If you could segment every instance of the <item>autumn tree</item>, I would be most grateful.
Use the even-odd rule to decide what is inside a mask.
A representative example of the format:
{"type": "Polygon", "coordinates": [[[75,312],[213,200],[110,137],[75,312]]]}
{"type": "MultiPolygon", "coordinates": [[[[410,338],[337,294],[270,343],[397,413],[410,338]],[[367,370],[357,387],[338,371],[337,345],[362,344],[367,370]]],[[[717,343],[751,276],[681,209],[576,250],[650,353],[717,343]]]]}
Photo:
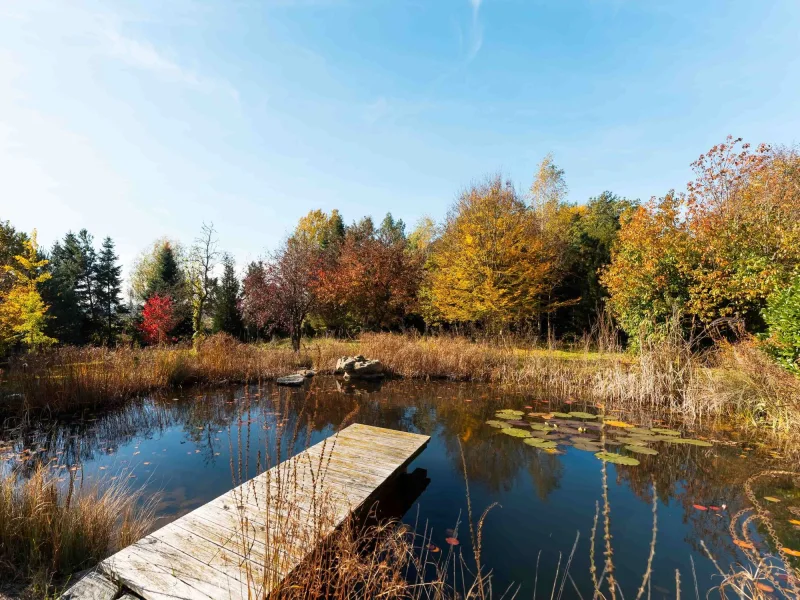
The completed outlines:
{"type": "Polygon", "coordinates": [[[345,235],[345,225],[339,211],[335,209],[329,214],[317,209],[311,211],[299,220],[292,236],[294,239],[310,248],[328,249],[342,242],[345,235]]]}
{"type": "Polygon", "coordinates": [[[143,338],[147,343],[154,344],[164,344],[171,340],[170,335],[174,329],[177,323],[174,307],[174,302],[171,296],[155,293],[148,298],[142,310],[142,321],[140,326],[143,338]]]}
{"type": "Polygon", "coordinates": [[[4,267],[9,266],[15,263],[15,257],[24,253],[25,249],[25,242],[28,241],[28,236],[23,232],[17,231],[9,221],[0,220],[0,299],[10,290],[13,281],[11,275],[5,271],[4,267]]]}
{"type": "Polygon", "coordinates": [[[442,232],[429,261],[429,275],[425,290],[426,312],[429,320],[455,322],[477,322],[496,329],[537,316],[542,308],[542,294],[547,288],[551,270],[535,213],[519,197],[510,184],[504,184],[498,176],[465,191],[450,211],[442,232]]]}
{"type": "Polygon", "coordinates": [[[239,281],[236,276],[234,258],[226,253],[223,257],[223,273],[219,287],[217,291],[213,317],[212,329],[214,333],[224,332],[237,337],[242,336],[243,326],[242,315],[240,309],[239,281]]]}
{"type": "Polygon", "coordinates": [[[9,290],[0,301],[0,352],[4,352],[18,342],[31,350],[55,343],[55,339],[44,334],[48,306],[43,302],[37,286],[51,277],[46,270],[48,261],[39,257],[35,229],[30,238],[23,241],[23,252],[13,257],[10,264],[2,266],[8,281],[9,290]]]}
{"type": "Polygon", "coordinates": [[[268,330],[272,314],[270,297],[274,291],[267,280],[267,272],[263,261],[254,261],[249,264],[242,282],[241,312],[245,325],[256,335],[252,336],[257,338],[268,330]]]}
{"type": "Polygon", "coordinates": [[[260,328],[266,327],[270,332],[280,328],[288,332],[294,350],[299,351],[303,325],[309,314],[315,305],[316,297],[314,292],[319,271],[317,248],[306,240],[294,238],[290,238],[271,257],[266,263],[257,263],[250,267],[244,281],[243,312],[246,320],[260,328]]]}
{"type": "Polygon", "coordinates": [[[611,253],[611,261],[601,274],[601,280],[610,293],[609,304],[624,331],[635,339],[638,334],[649,336],[658,333],[675,312],[685,315],[689,302],[692,283],[691,269],[698,257],[682,214],[685,209],[685,198],[671,192],[664,197],[622,214],[622,225],[611,253]]]}
{"type": "Polygon", "coordinates": [[[590,198],[586,205],[573,207],[568,234],[568,245],[565,255],[566,264],[561,281],[553,293],[557,302],[564,303],[553,315],[554,327],[561,336],[570,333],[578,336],[590,329],[596,316],[604,307],[607,291],[600,281],[600,274],[611,261],[611,249],[617,237],[621,224],[620,220],[623,214],[638,206],[638,202],[622,198],[608,191],[604,191],[599,196],[590,198]]]}
{"type": "Polygon", "coordinates": [[[204,329],[204,319],[215,288],[218,280],[211,276],[216,266],[219,253],[217,248],[218,242],[213,224],[207,225],[203,223],[201,234],[195,241],[189,258],[188,277],[192,309],[192,318],[193,336],[196,340],[202,333],[204,329]]]}
{"type": "Polygon", "coordinates": [[[320,272],[315,288],[318,302],[345,316],[352,326],[366,329],[389,329],[399,325],[407,313],[415,307],[421,275],[422,260],[420,255],[409,252],[404,223],[388,214],[377,231],[369,220],[348,230],[336,263],[320,272]]]}
{"type": "Polygon", "coordinates": [[[689,310],[706,323],[721,317],[741,318],[749,330],[758,330],[762,327],[761,314],[771,294],[789,284],[800,261],[800,156],[795,149],[776,149],[766,145],[753,148],[729,136],[725,142],[713,147],[693,164],[696,177],[688,186],[687,209],[687,222],[694,243],[698,250],[698,262],[692,269],[693,284],[690,290],[689,310]]]}

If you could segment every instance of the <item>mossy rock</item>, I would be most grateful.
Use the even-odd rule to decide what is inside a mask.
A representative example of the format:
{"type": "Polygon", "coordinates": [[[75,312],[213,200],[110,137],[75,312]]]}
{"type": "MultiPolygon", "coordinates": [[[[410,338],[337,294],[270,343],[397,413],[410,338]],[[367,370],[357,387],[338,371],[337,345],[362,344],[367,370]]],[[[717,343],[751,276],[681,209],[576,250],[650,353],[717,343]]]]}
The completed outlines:
{"type": "Polygon", "coordinates": [[[713,443],[703,440],[688,438],[681,438],[673,437],[662,440],[668,443],[692,445],[703,447],[712,447],[713,443]]]}
{"type": "Polygon", "coordinates": [[[487,423],[486,424],[492,427],[501,429],[506,428],[508,427],[507,423],[503,421],[493,420],[489,420],[485,422],[487,423]]]}
{"type": "Polygon", "coordinates": [[[555,449],[557,446],[556,442],[541,439],[531,437],[533,438],[527,438],[523,440],[524,443],[533,447],[544,450],[549,449],[555,449]]]}
{"type": "Polygon", "coordinates": [[[649,455],[658,455],[658,451],[651,448],[640,446],[632,445],[628,445],[623,448],[636,454],[649,455]]]}
{"type": "Polygon", "coordinates": [[[531,437],[531,432],[529,431],[516,428],[503,428],[500,432],[507,435],[514,437],[523,438],[527,438],[531,437]]]}
{"type": "Polygon", "coordinates": [[[673,430],[664,428],[651,428],[650,431],[657,434],[669,436],[679,436],[681,435],[680,431],[673,430]]]}
{"type": "Polygon", "coordinates": [[[596,453],[595,455],[598,459],[615,464],[630,466],[637,466],[641,463],[637,459],[619,454],[601,451],[596,453]]]}
{"type": "Polygon", "coordinates": [[[589,420],[598,418],[598,415],[579,411],[575,411],[568,414],[570,418],[583,419],[589,420]]]}

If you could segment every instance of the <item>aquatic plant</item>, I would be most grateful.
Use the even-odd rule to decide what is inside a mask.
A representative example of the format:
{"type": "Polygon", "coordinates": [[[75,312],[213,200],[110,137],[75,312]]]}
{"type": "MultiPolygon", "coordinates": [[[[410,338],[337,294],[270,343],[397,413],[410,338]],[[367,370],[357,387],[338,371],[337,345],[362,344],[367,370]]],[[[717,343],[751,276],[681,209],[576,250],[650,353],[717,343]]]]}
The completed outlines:
{"type": "Polygon", "coordinates": [[[610,452],[603,451],[595,454],[597,458],[605,462],[609,462],[615,464],[630,466],[636,466],[640,464],[638,460],[632,457],[610,452]]]}
{"type": "Polygon", "coordinates": [[[632,445],[626,445],[624,449],[637,454],[650,455],[657,455],[659,454],[657,450],[647,447],[632,445]]]}
{"type": "Polygon", "coordinates": [[[508,427],[508,424],[504,421],[493,420],[489,420],[485,422],[489,426],[501,429],[508,427]]]}
{"type": "Polygon", "coordinates": [[[517,428],[505,428],[500,430],[499,432],[512,437],[525,438],[531,438],[531,431],[524,430],[517,428]]]}
{"type": "Polygon", "coordinates": [[[667,443],[676,444],[682,444],[698,446],[703,447],[710,447],[714,445],[710,442],[703,440],[687,438],[670,437],[662,440],[667,443]]]}
{"type": "Polygon", "coordinates": [[[556,442],[540,438],[534,437],[523,439],[524,443],[539,449],[555,449],[558,445],[556,442]]]}

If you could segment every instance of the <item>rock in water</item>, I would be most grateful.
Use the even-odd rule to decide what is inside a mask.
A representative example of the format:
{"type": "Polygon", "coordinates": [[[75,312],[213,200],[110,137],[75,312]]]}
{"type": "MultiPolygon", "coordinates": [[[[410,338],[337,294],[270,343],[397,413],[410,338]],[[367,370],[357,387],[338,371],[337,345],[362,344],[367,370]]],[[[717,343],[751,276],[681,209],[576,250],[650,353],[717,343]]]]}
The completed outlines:
{"type": "Polygon", "coordinates": [[[384,368],[382,364],[379,360],[369,360],[364,357],[359,355],[354,357],[341,357],[337,362],[335,372],[337,374],[343,374],[346,379],[371,379],[383,377],[384,373],[384,368]]]}
{"type": "Polygon", "coordinates": [[[288,386],[302,386],[306,379],[305,375],[296,373],[291,375],[286,376],[277,378],[275,382],[279,385],[288,386]]]}
{"type": "Polygon", "coordinates": [[[302,375],[303,377],[310,378],[315,376],[317,372],[312,369],[303,369],[299,371],[298,370],[297,375],[302,375]]]}

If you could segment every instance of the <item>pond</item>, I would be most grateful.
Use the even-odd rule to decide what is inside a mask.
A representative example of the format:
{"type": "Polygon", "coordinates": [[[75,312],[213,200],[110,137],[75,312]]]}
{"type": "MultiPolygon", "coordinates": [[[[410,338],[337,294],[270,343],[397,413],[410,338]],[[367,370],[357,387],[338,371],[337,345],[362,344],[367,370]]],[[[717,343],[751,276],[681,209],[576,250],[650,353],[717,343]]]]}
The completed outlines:
{"type": "MultiPolygon", "coordinates": [[[[518,598],[531,598],[535,593],[549,595],[557,569],[562,571],[578,534],[570,575],[561,598],[591,597],[589,540],[598,502],[602,506],[602,463],[595,455],[599,433],[596,407],[578,403],[555,405],[533,393],[482,384],[396,380],[365,387],[348,386],[331,377],[317,377],[302,389],[279,388],[273,385],[191,389],[134,400],[111,410],[5,430],[0,437],[0,468],[31,473],[36,464],[46,464],[67,483],[71,475],[80,486],[108,478],[125,478],[146,489],[146,495],[159,494],[158,527],[228,491],[241,477],[254,475],[265,462],[266,445],[274,443],[279,403],[289,408],[288,421],[276,430],[290,431],[296,422],[313,422],[311,443],[321,440],[347,420],[430,435],[430,444],[407,469],[426,476],[398,510],[409,525],[433,528],[433,542],[443,548],[460,518],[458,550],[470,556],[464,465],[475,519],[492,503],[499,504],[487,516],[483,532],[484,566],[492,571],[494,592],[500,597],[509,586],[520,586],[518,598]],[[526,433],[524,438],[504,434],[497,420],[526,433]],[[557,413],[588,412],[581,420],[557,413]],[[556,441],[555,450],[541,440],[556,441]],[[504,408],[521,412],[497,414],[504,408]]],[[[779,455],[735,439],[735,432],[681,432],[682,438],[698,439],[701,445],[665,441],[673,432],[644,431],[644,427],[666,427],[663,423],[617,414],[618,425],[605,427],[608,450],[638,460],[638,466],[606,463],[616,576],[626,597],[635,597],[646,567],[653,529],[653,484],[656,490],[657,540],[650,596],[675,598],[675,570],[680,570],[683,592],[694,596],[694,572],[701,597],[721,581],[700,543],[705,542],[722,568],[745,559],[730,534],[731,517],[750,504],[743,485],[751,475],[780,463],[779,455]],[[623,449],[630,446],[651,448],[645,453],[623,449]],[[628,423],[643,427],[631,432],[628,423]]],[[[800,548],[800,530],[788,523],[800,500],[793,477],[759,479],[751,485],[754,495],[781,501],[769,507],[781,524],[778,534],[788,548],[800,548]]],[[[597,561],[602,571],[602,527],[598,532],[597,561]]],[[[766,548],[769,540],[753,526],[753,537],[766,548]]]]}

